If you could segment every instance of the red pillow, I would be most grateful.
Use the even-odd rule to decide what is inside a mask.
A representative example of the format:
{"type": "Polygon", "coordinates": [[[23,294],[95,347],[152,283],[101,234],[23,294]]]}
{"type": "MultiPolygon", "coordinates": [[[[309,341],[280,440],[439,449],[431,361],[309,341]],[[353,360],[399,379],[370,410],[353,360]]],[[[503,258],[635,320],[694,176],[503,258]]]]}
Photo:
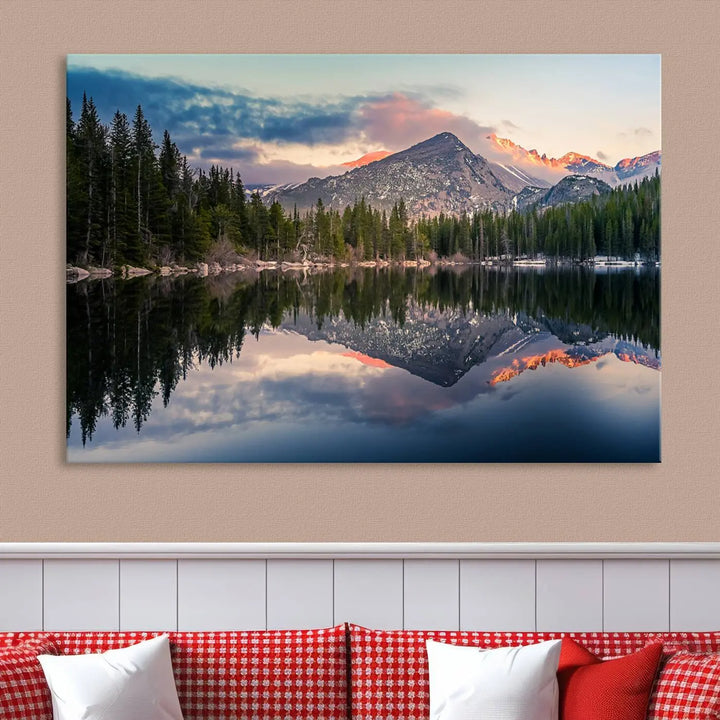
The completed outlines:
{"type": "Polygon", "coordinates": [[[0,698],[2,702],[0,715],[5,720],[53,720],[52,701],[50,691],[40,664],[37,659],[38,654],[58,654],[58,649],[54,641],[49,636],[40,636],[17,645],[0,648],[0,698]]]}
{"type": "Polygon", "coordinates": [[[697,654],[678,652],[670,657],[661,669],[650,703],[648,720],[715,720],[720,717],[720,653],[697,654]]]}
{"type": "Polygon", "coordinates": [[[560,720],[645,720],[653,684],[662,654],[662,644],[650,645],[635,653],[615,659],[603,661],[570,638],[563,638],[558,673],[560,696],[560,720]]]}

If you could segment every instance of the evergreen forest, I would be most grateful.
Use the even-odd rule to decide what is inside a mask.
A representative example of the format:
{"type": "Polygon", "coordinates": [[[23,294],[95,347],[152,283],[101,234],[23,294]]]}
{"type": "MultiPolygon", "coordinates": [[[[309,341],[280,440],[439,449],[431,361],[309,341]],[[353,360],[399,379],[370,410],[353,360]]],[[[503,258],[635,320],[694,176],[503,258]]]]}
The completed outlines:
{"type": "Polygon", "coordinates": [[[324,206],[320,200],[310,209],[286,211],[277,201],[267,206],[258,192],[248,194],[238,171],[226,167],[193,168],[165,130],[159,147],[153,140],[153,132],[139,104],[132,119],[117,110],[109,126],[103,125],[93,100],[84,96],[77,121],[67,100],[67,263],[114,268],[126,264],[153,267],[175,263],[187,264],[233,254],[256,260],[373,261],[435,260],[441,258],[477,261],[544,257],[551,260],[585,262],[598,255],[652,262],[660,259],[660,179],[658,175],[616,188],[610,192],[576,204],[499,214],[488,211],[462,215],[413,218],[403,199],[388,209],[371,207],[362,197],[342,211],[324,206]]]}

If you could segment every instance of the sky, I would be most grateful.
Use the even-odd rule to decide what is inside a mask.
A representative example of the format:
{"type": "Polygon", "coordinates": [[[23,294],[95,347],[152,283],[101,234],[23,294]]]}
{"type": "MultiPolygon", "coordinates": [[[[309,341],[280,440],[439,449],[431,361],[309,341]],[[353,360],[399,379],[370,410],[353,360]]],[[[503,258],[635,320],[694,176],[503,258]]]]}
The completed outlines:
{"type": "Polygon", "coordinates": [[[503,160],[487,138],[492,133],[554,158],[571,151],[595,157],[608,164],[661,149],[661,55],[328,55],[69,55],[67,59],[67,90],[76,120],[84,92],[94,100],[102,121],[108,125],[117,109],[131,117],[140,103],[158,142],[165,128],[193,166],[206,168],[215,163],[236,168],[246,184],[294,182],[347,171],[342,165],[377,150],[399,151],[443,131],[453,132],[473,151],[494,160],[503,160]]]}

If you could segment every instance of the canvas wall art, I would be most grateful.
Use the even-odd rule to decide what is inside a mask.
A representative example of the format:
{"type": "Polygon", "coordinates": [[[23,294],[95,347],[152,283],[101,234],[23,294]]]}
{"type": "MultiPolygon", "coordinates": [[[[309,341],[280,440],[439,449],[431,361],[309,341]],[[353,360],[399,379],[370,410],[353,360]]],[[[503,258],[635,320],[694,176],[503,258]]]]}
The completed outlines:
{"type": "Polygon", "coordinates": [[[661,63],[658,55],[324,55],[70,55],[67,60],[67,460],[77,462],[660,462],[660,277],[661,63]]]}

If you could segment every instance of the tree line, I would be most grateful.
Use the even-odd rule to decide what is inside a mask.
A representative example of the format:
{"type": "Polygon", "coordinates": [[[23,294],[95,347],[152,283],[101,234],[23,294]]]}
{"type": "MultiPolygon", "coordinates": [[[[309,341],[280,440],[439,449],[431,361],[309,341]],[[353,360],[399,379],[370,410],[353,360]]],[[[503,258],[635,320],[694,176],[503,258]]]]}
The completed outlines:
{"type": "Polygon", "coordinates": [[[660,260],[660,178],[657,170],[654,176],[615,188],[611,192],[576,203],[544,208],[534,206],[526,210],[497,214],[488,211],[455,217],[444,215],[419,219],[415,232],[427,246],[440,256],[450,257],[457,254],[476,260],[491,258],[534,258],[567,259],[580,262],[589,260],[598,255],[633,260],[637,255],[644,261],[660,260]]]}
{"type": "Polygon", "coordinates": [[[69,98],[67,102],[66,146],[67,166],[67,262],[88,266],[151,265],[192,262],[234,253],[265,260],[308,259],[347,261],[382,260],[397,261],[459,256],[476,261],[540,256],[584,261],[598,254],[626,258],[639,255],[647,261],[660,258],[660,182],[659,175],[573,205],[498,214],[490,211],[412,219],[402,198],[389,209],[373,208],[362,197],[342,211],[325,206],[320,199],[310,210],[286,212],[277,201],[267,206],[257,191],[248,196],[238,171],[214,165],[208,171],[191,167],[166,130],[158,147],[140,104],[131,120],[118,110],[108,127],[102,123],[92,98],[83,97],[80,116],[75,122],[69,98]]]}

